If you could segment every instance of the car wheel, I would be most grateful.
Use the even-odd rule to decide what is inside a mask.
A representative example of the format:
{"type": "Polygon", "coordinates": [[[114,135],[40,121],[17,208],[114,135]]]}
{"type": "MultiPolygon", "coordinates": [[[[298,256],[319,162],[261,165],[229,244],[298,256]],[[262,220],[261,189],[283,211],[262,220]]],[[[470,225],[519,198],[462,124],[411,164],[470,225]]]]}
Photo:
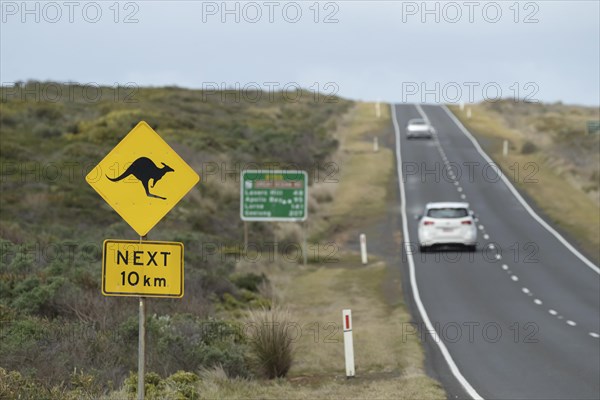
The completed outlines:
{"type": "Polygon", "coordinates": [[[475,252],[477,249],[476,245],[469,245],[471,246],[467,246],[468,251],[471,252],[475,252]]]}
{"type": "Polygon", "coordinates": [[[420,244],[419,249],[421,253],[426,253],[428,251],[428,247],[427,246],[423,246],[421,245],[420,244]]]}

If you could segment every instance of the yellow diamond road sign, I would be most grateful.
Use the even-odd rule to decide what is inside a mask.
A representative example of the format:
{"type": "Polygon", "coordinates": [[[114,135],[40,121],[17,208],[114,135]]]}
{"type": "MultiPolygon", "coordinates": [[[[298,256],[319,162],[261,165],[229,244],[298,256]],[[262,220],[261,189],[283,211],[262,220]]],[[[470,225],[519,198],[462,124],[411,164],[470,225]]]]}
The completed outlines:
{"type": "Polygon", "coordinates": [[[184,196],[200,179],[198,175],[146,122],[142,121],[128,133],[124,139],[86,176],[86,180],[123,219],[141,236],[146,235],[184,196]]]}

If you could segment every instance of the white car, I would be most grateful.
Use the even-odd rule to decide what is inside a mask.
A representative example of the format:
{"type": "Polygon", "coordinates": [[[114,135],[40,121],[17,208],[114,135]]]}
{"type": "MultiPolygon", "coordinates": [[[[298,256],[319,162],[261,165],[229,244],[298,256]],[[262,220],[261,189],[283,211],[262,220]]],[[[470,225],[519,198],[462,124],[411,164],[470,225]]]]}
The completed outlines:
{"type": "Polygon", "coordinates": [[[435,133],[435,129],[430,125],[423,119],[412,119],[408,121],[406,129],[406,133],[407,139],[416,138],[432,138],[435,133]]]}
{"type": "Polygon", "coordinates": [[[419,216],[418,231],[418,237],[420,249],[423,253],[435,245],[462,245],[467,247],[471,251],[476,251],[477,230],[472,211],[469,208],[469,204],[464,202],[436,202],[434,203],[428,203],[425,207],[424,214],[419,216]]]}

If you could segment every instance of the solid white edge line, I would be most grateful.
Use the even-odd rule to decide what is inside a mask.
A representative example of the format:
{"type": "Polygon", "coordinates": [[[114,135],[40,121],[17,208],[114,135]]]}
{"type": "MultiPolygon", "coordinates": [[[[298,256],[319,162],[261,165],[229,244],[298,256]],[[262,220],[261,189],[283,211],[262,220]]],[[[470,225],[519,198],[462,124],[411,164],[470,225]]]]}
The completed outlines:
{"type": "MultiPolygon", "coordinates": [[[[399,188],[401,200],[401,210],[405,249],[409,266],[410,280],[414,299],[422,319],[426,326],[429,334],[433,336],[434,341],[438,346],[453,375],[471,397],[476,400],[483,399],[469,383],[459,370],[445,345],[438,336],[430,320],[423,304],[421,300],[416,280],[415,267],[410,246],[410,240],[407,221],[406,208],[406,198],[401,166],[402,165],[400,147],[400,131],[394,104],[390,104],[392,113],[392,120],[395,132],[396,140],[396,148],[397,170],[399,181],[399,188]]],[[[421,108],[417,105],[417,109],[421,108]]]]}
{"type": "MultiPolygon", "coordinates": [[[[537,214],[529,205],[515,188],[502,171],[498,168],[498,173],[502,180],[515,197],[536,221],[539,223],[577,257],[592,270],[599,274],[600,274],[600,268],[582,254],[575,248],[561,235],[537,214]]],[[[497,165],[483,150],[473,135],[469,132],[452,112],[448,109],[446,105],[441,105],[442,108],[465,135],[473,144],[476,149],[487,162],[491,164],[497,165]]]]}

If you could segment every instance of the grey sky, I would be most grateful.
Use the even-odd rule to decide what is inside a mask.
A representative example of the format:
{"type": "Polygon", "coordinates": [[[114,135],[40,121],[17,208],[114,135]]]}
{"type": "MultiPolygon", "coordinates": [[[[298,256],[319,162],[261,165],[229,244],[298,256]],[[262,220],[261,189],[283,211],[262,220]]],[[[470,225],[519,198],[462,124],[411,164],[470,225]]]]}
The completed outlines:
{"type": "Polygon", "coordinates": [[[196,88],[220,85],[263,88],[299,85],[355,99],[393,101],[456,102],[460,91],[463,100],[512,96],[518,91],[521,97],[550,101],[595,105],[600,104],[600,6],[598,1],[567,1],[427,2],[426,6],[432,13],[423,15],[423,2],[393,2],[341,1],[316,3],[312,1],[282,2],[276,1],[228,2],[227,7],[235,12],[223,15],[223,2],[188,2],[143,1],[118,3],[118,17],[114,1],[65,3],[27,2],[31,14],[25,14],[21,2],[2,0],[0,80],[4,83],[30,79],[103,83],[108,85],[131,82],[141,86],[175,85],[196,88]],[[123,23],[129,13],[139,22],[123,23]],[[323,22],[328,14],[332,23],[323,22]],[[98,8],[103,14],[96,18],[98,8]],[[71,9],[73,22],[69,22],[71,9]]]}

